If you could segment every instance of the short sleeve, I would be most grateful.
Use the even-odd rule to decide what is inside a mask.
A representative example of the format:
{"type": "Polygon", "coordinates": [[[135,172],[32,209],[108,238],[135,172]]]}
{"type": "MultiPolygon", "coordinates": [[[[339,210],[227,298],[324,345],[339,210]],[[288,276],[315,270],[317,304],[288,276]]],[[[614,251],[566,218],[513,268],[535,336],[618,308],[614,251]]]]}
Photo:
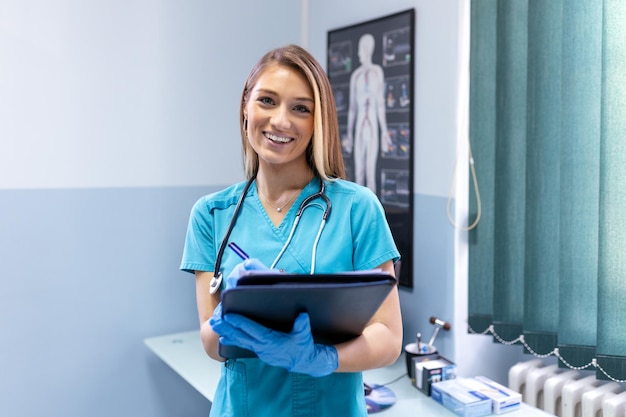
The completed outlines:
{"type": "Polygon", "coordinates": [[[188,224],[181,264],[180,269],[187,272],[202,271],[212,271],[214,267],[215,257],[214,221],[207,203],[207,198],[203,197],[196,202],[192,208],[188,224]]]}
{"type": "Polygon", "coordinates": [[[366,188],[362,188],[362,192],[356,193],[351,215],[354,244],[354,261],[355,269],[361,270],[374,268],[389,260],[396,262],[400,259],[400,255],[398,251],[392,234],[387,221],[384,210],[380,202],[374,193],[370,190],[366,188]]]}

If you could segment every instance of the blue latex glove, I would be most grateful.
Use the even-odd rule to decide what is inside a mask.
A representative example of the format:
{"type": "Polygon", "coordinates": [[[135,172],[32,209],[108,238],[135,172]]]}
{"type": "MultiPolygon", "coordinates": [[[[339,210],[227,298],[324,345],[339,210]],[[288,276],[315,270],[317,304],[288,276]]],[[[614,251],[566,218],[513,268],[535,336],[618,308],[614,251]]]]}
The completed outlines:
{"type": "MultiPolygon", "coordinates": [[[[236,265],[227,277],[225,281],[225,287],[222,291],[227,291],[235,287],[239,279],[243,272],[247,271],[256,270],[269,270],[262,262],[255,258],[250,258],[236,265]]],[[[215,309],[213,315],[221,318],[222,312],[222,306],[220,302],[215,309]]]]}
{"type": "Polygon", "coordinates": [[[220,343],[227,345],[235,345],[255,352],[260,359],[270,365],[282,367],[292,372],[302,373],[317,377],[328,375],[334,372],[338,366],[338,356],[336,347],[314,343],[311,331],[309,315],[302,312],[296,319],[290,333],[275,331],[264,326],[239,314],[227,314],[220,320],[210,319],[211,326],[220,336],[220,343]]]}
{"type": "Polygon", "coordinates": [[[234,288],[243,272],[247,271],[258,270],[269,270],[262,262],[255,258],[250,258],[236,265],[226,279],[224,291],[234,288]]]}

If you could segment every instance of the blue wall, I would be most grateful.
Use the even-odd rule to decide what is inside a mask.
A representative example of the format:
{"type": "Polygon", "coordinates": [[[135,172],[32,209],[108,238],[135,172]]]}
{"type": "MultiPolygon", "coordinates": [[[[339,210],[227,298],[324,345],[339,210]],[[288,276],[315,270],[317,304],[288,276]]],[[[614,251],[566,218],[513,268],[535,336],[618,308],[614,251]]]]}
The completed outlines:
{"type": "MultiPolygon", "coordinates": [[[[416,332],[421,332],[423,341],[428,342],[435,328],[429,322],[430,316],[435,316],[447,321],[452,321],[454,314],[454,292],[453,278],[454,274],[454,234],[448,222],[445,212],[447,200],[441,197],[422,195],[417,195],[415,199],[414,222],[414,285],[412,289],[400,287],[400,297],[404,328],[404,335],[405,343],[414,343],[416,336],[416,332]]],[[[441,330],[436,339],[435,344],[440,352],[451,358],[454,354],[454,347],[450,333],[441,330]]]]}
{"type": "Polygon", "coordinates": [[[144,347],[142,340],[147,337],[197,328],[193,276],[177,271],[190,207],[200,195],[208,191],[207,187],[181,188],[77,189],[0,191],[0,234],[0,275],[4,281],[0,296],[0,328],[2,332],[0,363],[0,416],[124,416],[128,415],[163,416],[203,415],[198,410],[209,410],[208,402],[144,347]]]}

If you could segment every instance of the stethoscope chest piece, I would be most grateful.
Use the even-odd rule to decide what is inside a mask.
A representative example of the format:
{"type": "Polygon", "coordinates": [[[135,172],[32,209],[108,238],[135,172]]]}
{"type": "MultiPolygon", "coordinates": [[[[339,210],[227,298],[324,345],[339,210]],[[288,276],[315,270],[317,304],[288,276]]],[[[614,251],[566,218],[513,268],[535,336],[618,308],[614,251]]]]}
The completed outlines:
{"type": "Polygon", "coordinates": [[[210,281],[210,285],[209,292],[212,295],[217,293],[220,288],[222,281],[222,274],[221,272],[217,272],[210,281]]]}

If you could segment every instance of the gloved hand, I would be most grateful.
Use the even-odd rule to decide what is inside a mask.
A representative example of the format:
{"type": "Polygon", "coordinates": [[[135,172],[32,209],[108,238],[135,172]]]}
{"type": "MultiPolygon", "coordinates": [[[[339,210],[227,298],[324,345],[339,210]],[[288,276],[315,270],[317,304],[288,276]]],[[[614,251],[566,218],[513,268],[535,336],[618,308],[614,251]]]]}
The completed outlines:
{"type": "MultiPolygon", "coordinates": [[[[222,291],[227,291],[235,287],[240,277],[244,271],[259,270],[266,270],[268,269],[262,262],[255,258],[250,258],[236,265],[225,280],[225,287],[222,291]]],[[[216,307],[212,315],[221,318],[222,312],[222,306],[220,302],[216,307]]]]}
{"type": "Polygon", "coordinates": [[[236,265],[227,277],[225,283],[225,289],[222,291],[226,291],[235,287],[239,279],[243,272],[247,271],[256,270],[269,270],[262,262],[255,258],[250,258],[236,265]]]}
{"type": "Polygon", "coordinates": [[[260,359],[270,365],[282,367],[292,372],[302,373],[317,377],[328,375],[334,372],[338,366],[338,356],[336,347],[314,343],[311,331],[309,315],[301,312],[296,319],[290,333],[275,331],[264,326],[239,314],[226,314],[222,320],[210,319],[211,326],[220,336],[220,343],[227,345],[235,345],[255,352],[260,359]]]}

